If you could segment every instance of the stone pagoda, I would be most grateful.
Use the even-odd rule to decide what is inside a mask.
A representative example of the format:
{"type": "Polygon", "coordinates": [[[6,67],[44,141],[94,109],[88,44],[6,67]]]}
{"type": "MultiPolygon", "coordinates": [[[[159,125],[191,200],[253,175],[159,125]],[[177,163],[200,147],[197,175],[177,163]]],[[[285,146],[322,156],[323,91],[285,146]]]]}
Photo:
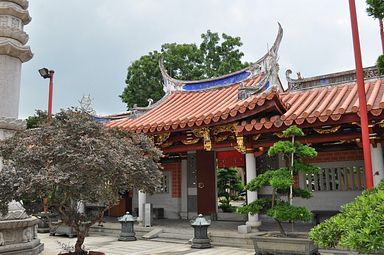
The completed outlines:
{"type": "MultiPolygon", "coordinates": [[[[0,140],[4,139],[14,134],[16,131],[25,129],[26,125],[24,121],[18,119],[21,70],[22,63],[29,61],[33,56],[30,47],[26,45],[29,36],[23,31],[24,26],[30,22],[31,18],[27,9],[29,4],[27,0],[0,0],[0,100],[0,140]]],[[[37,237],[37,231],[36,233],[38,219],[30,216],[26,214],[25,210],[19,202],[13,201],[8,206],[8,215],[0,215],[0,254],[14,255],[19,254],[25,254],[36,255],[41,253],[43,249],[43,245],[37,237]]]]}
{"type": "Polygon", "coordinates": [[[33,56],[30,47],[25,45],[30,37],[23,31],[24,25],[28,24],[31,20],[28,10],[28,0],[0,0],[0,93],[1,97],[0,104],[0,139],[3,139],[17,131],[25,128],[25,123],[18,119],[21,70],[22,63],[29,61],[33,56]]]}

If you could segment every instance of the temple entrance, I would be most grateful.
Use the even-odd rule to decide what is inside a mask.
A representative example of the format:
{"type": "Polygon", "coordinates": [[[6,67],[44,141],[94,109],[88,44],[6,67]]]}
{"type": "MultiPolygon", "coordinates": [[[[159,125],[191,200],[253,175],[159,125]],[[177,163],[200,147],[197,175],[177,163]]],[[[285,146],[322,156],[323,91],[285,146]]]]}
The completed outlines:
{"type": "Polygon", "coordinates": [[[239,221],[244,221],[247,216],[236,214],[236,208],[243,205],[246,199],[246,192],[244,192],[245,178],[245,159],[244,155],[235,150],[229,151],[221,151],[216,153],[217,163],[216,176],[217,174],[217,191],[218,213],[217,218],[218,220],[239,221]]]}

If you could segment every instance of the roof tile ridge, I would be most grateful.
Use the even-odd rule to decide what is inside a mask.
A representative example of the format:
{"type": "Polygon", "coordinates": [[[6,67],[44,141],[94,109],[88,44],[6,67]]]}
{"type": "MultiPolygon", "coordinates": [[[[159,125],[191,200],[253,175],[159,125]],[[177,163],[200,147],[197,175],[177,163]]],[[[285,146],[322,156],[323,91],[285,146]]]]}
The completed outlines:
{"type": "Polygon", "coordinates": [[[376,80],[376,82],[371,81],[371,86],[373,86],[373,90],[370,96],[367,100],[367,110],[370,111],[373,107],[381,86],[381,80],[376,80]]]}

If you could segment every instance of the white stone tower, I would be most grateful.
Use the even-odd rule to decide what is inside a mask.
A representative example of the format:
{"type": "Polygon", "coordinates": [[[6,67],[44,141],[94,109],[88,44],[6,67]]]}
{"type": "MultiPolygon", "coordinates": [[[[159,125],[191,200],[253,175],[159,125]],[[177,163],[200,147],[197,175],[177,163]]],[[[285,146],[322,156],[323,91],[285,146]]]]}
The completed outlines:
{"type": "Polygon", "coordinates": [[[11,134],[16,130],[22,129],[25,125],[22,121],[18,120],[19,102],[21,71],[22,62],[23,63],[30,60],[33,55],[29,46],[25,46],[28,40],[28,35],[23,31],[24,25],[28,24],[31,20],[28,10],[28,0],[0,0],[0,140],[11,134]]]}

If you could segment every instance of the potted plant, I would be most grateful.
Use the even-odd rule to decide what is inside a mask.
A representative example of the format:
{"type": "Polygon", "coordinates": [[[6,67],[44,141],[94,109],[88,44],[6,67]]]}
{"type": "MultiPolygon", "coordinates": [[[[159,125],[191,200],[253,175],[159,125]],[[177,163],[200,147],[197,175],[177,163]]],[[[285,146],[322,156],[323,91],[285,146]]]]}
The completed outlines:
{"type": "Polygon", "coordinates": [[[304,135],[301,129],[294,125],[282,132],[285,139],[277,142],[268,150],[268,155],[273,156],[277,155],[282,156],[286,163],[285,167],[277,169],[271,169],[259,175],[247,184],[245,188],[250,191],[255,191],[265,186],[271,186],[272,193],[270,198],[261,198],[238,209],[238,213],[251,214],[262,213],[267,215],[274,219],[279,227],[280,233],[274,236],[262,236],[255,238],[254,243],[256,254],[268,254],[269,252],[283,254],[316,254],[317,249],[311,241],[306,238],[296,238],[292,239],[283,228],[282,222],[309,221],[313,218],[310,211],[303,207],[298,207],[293,205],[293,197],[311,198],[311,193],[307,190],[294,187],[294,176],[300,172],[313,173],[318,173],[319,169],[318,167],[305,163],[304,159],[316,157],[317,153],[314,148],[296,141],[295,138],[304,135]]]}

